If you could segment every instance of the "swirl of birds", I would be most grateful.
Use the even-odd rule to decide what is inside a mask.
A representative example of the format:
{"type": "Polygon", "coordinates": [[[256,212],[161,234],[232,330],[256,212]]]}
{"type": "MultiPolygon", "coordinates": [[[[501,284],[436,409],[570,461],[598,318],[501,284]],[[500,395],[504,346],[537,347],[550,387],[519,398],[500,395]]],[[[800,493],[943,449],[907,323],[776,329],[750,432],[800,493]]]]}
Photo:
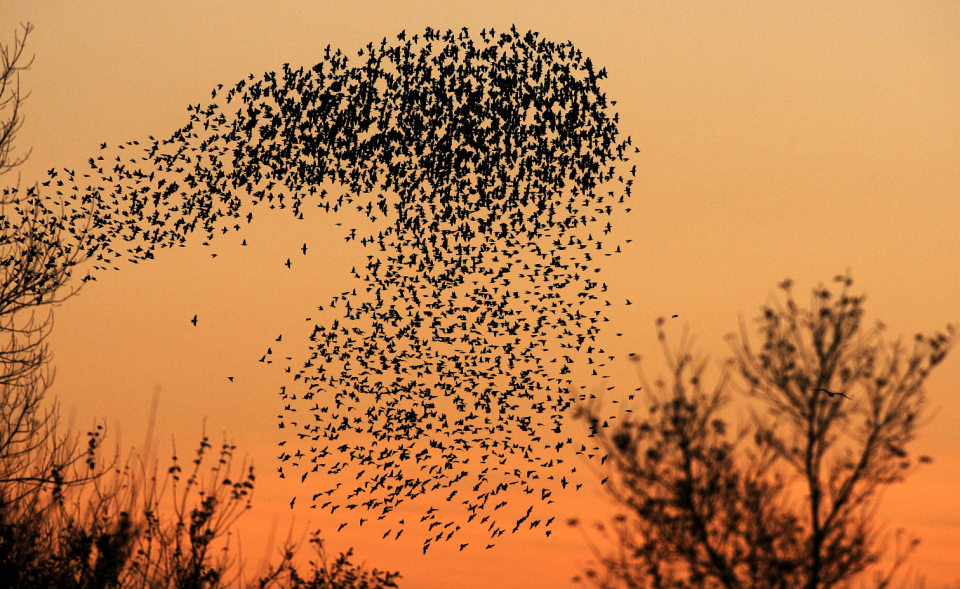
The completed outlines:
{"type": "MultiPolygon", "coordinates": [[[[601,367],[608,357],[595,341],[605,317],[599,303],[607,285],[593,278],[600,258],[622,251],[601,241],[613,229],[608,219],[628,203],[636,169],[617,175],[617,162],[625,162],[630,138],[618,142],[617,116],[607,114],[608,101],[597,85],[607,75],[571,44],[545,41],[534,32],[482,30],[477,44],[465,28],[457,33],[427,28],[425,33],[361,48],[357,67],[328,46],[318,65],[248,76],[229,88],[217,85],[206,108],[191,104],[189,122],[168,139],[120,144],[117,152],[89,159],[90,173],[51,169],[44,185],[56,189],[58,212],[48,207],[55,197],[28,191],[28,204],[74,237],[96,273],[114,267],[120,257],[136,263],[153,258],[157,249],[183,246],[197,229],[207,234],[203,244],[253,221],[253,208],[288,209],[301,220],[309,203],[328,213],[355,208],[374,224],[374,229],[352,228],[346,238],[371,250],[365,269],[351,272],[362,284],[333,298],[328,307],[345,311],[330,323],[313,325],[307,359],[280,393],[286,405],[278,424],[299,449],[283,448],[278,471],[302,469],[301,481],[323,469],[339,482],[312,495],[313,502],[326,495],[321,508],[376,511],[382,520],[403,501],[437,492],[451,502],[460,491],[463,508],[483,525],[506,503],[496,496],[513,488],[550,502],[561,448],[590,452],[561,435],[562,414],[575,402],[569,373],[575,351],[601,367]],[[349,466],[374,473],[352,490],[340,474],[349,466]],[[312,419],[297,416],[294,401],[312,402],[312,419]],[[601,195],[601,184],[617,180],[618,187],[601,195]],[[344,486],[345,503],[330,497],[344,486]],[[551,357],[548,345],[557,340],[559,351],[551,357]]],[[[432,506],[420,521],[431,521],[424,545],[451,537],[461,526],[437,520],[432,506]]],[[[487,527],[493,539],[506,532],[495,519],[487,527]]],[[[530,509],[512,531],[530,518],[530,509]]]]}

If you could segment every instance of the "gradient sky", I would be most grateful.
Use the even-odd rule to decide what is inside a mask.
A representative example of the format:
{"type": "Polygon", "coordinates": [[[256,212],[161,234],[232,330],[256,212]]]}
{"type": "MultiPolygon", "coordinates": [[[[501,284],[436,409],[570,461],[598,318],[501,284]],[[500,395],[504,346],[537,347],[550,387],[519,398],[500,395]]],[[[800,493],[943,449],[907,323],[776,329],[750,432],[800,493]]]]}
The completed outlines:
{"type": "MultiPolygon", "coordinates": [[[[620,237],[634,240],[625,254],[603,265],[611,299],[631,299],[632,307],[614,306],[609,315],[625,335],[609,345],[610,354],[642,353],[650,377],[663,367],[652,323],[658,315],[681,315],[668,330],[675,342],[684,324],[697,336],[700,350],[719,360],[729,352],[722,337],[738,327],[738,313],[751,320],[784,277],[794,278],[799,303],[807,303],[810,288],[850,267],[857,292],[867,293],[867,320],[883,319],[889,337],[937,330],[960,317],[960,2],[604,2],[273,2],[269,3],[107,2],[71,3],[6,1],[0,14],[0,36],[9,45],[18,22],[34,23],[27,50],[37,58],[20,83],[30,94],[17,146],[34,150],[21,171],[24,185],[43,180],[49,167],[83,168],[101,145],[166,136],[188,121],[187,104],[208,103],[212,87],[290,65],[312,67],[328,43],[350,54],[369,42],[425,29],[531,29],[556,42],[570,41],[610,74],[601,87],[617,103],[621,130],[639,148],[633,212],[613,223],[620,237]]],[[[164,251],[152,263],[122,264],[58,308],[51,342],[57,379],[51,392],[83,432],[94,418],[103,418],[124,449],[142,447],[153,390],[161,388],[155,436],[163,466],[174,435],[182,458],[193,454],[203,421],[216,448],[224,433],[255,463],[259,477],[253,508],[239,523],[249,566],[257,566],[274,522],[279,543],[295,518],[296,534],[321,527],[331,553],[354,546],[359,561],[403,574],[402,588],[567,587],[590,553],[579,531],[560,525],[548,539],[541,530],[502,536],[493,550],[476,550],[487,538],[477,533],[462,553],[451,540],[421,554],[422,537],[409,531],[398,541],[382,540],[378,527],[334,531],[337,521],[318,511],[287,505],[298,481],[276,480],[280,369],[256,362],[268,346],[289,355],[306,340],[311,310],[345,288],[349,269],[365,258],[362,249],[343,246],[343,230],[320,218],[304,224],[279,216],[261,218],[243,233],[251,248],[231,243],[164,251]],[[306,241],[312,250],[292,272],[282,264],[306,241]],[[198,313],[202,329],[189,325],[198,313]]],[[[878,516],[890,532],[902,526],[923,540],[910,562],[932,588],[960,579],[960,361],[951,354],[927,382],[928,406],[939,411],[909,450],[936,460],[885,493],[878,516]]],[[[550,506],[556,518],[602,519],[611,512],[596,482],[550,506]]],[[[625,391],[639,384],[627,369],[618,373],[625,391]]]]}

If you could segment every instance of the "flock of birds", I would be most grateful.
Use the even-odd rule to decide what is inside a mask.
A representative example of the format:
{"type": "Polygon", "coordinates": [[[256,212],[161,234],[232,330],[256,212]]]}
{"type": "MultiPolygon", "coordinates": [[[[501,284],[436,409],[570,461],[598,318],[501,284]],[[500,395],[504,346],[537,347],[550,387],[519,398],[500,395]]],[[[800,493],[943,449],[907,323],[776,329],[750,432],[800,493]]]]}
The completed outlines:
{"type": "MultiPolygon", "coordinates": [[[[327,306],[343,313],[324,324],[315,324],[302,367],[287,367],[293,381],[283,386],[279,426],[288,437],[281,444],[279,474],[337,482],[332,488],[313,488],[312,507],[361,511],[360,526],[371,518],[385,519],[403,502],[426,494],[459,504],[495,537],[540,525],[531,508],[512,525],[496,523],[507,490],[522,490],[528,497],[548,502],[557,485],[564,490],[577,469],[562,457],[595,452],[561,434],[562,417],[579,397],[570,388],[575,355],[596,373],[608,358],[595,339],[605,318],[598,260],[613,254],[610,217],[627,207],[636,168],[623,170],[630,138],[618,142],[617,117],[606,114],[610,104],[597,85],[606,75],[570,43],[547,42],[534,33],[481,31],[477,44],[467,32],[427,30],[424,34],[368,45],[358,52],[359,66],[328,46],[322,61],[310,69],[288,67],[212,90],[210,106],[190,106],[190,121],[168,139],[127,143],[89,160],[89,173],[50,169],[47,194],[30,193],[27,203],[76,240],[76,248],[95,263],[85,282],[125,258],[135,263],[153,258],[157,249],[184,246],[193,232],[205,233],[204,245],[253,221],[253,208],[288,209],[299,220],[311,206],[332,213],[357,209],[372,225],[350,229],[345,239],[369,250],[366,267],[354,273],[359,285],[333,298],[327,306]]],[[[456,519],[441,521],[434,505],[421,516],[428,530],[423,549],[461,529],[456,519]]]]}

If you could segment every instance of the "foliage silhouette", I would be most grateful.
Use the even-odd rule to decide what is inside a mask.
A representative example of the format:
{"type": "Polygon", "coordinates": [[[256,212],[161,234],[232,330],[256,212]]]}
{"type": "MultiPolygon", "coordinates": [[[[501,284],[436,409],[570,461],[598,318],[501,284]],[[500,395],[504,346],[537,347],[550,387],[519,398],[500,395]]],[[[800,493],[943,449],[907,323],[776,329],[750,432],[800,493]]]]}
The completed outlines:
{"type": "Polygon", "coordinates": [[[158,492],[155,462],[151,477],[141,463],[139,472],[128,465],[114,471],[113,485],[105,485],[104,471],[89,484],[72,488],[44,509],[30,509],[43,502],[38,493],[28,505],[15,504],[27,514],[0,544],[4,568],[0,570],[0,576],[9,588],[136,588],[215,589],[228,586],[265,588],[370,589],[395,586],[399,573],[368,571],[349,562],[352,549],[329,563],[317,531],[312,541],[317,543],[320,563],[313,563],[313,577],[305,579],[292,564],[297,546],[286,545],[281,562],[256,581],[244,582],[241,568],[231,579],[228,574],[238,562],[229,555],[230,528],[251,504],[255,478],[252,469],[244,464],[242,480],[231,480],[232,446],[224,442],[217,462],[204,483],[203,458],[211,446],[205,435],[193,461],[193,467],[185,481],[176,455],[158,492]],[[160,499],[171,480],[173,489],[171,507],[172,517],[164,517],[160,499]],[[226,535],[228,540],[215,559],[215,541],[226,535]],[[86,489],[92,489],[89,497],[83,497],[86,489]]]}
{"type": "Polygon", "coordinates": [[[261,589],[275,588],[306,589],[374,589],[397,587],[396,579],[400,578],[400,574],[375,570],[367,571],[349,562],[353,552],[352,548],[346,553],[341,553],[332,563],[328,560],[326,552],[318,532],[314,532],[309,542],[313,545],[318,557],[318,561],[310,561],[313,571],[311,579],[301,577],[299,571],[290,564],[297,547],[288,543],[284,549],[284,559],[275,569],[271,568],[266,575],[259,580],[257,587],[261,589]]]}
{"type": "MultiPolygon", "coordinates": [[[[847,294],[853,280],[847,275],[834,277],[843,289],[837,298],[821,284],[814,292],[810,309],[801,309],[792,298],[790,279],[779,285],[786,293],[786,308],[776,301],[764,307],[758,320],[762,346],[753,349],[742,319],[740,337],[727,336],[733,351],[712,394],[704,393],[703,377],[706,361],[692,356],[692,342],[685,331],[675,354],[667,346],[662,317],[656,324],[673,382],[655,381],[655,396],[637,368],[650,402],[646,420],[627,413],[611,431],[598,427],[596,404],[582,407],[579,414],[609,454],[614,472],[613,498],[622,509],[610,528],[598,523],[596,528],[616,544],[610,555],[590,544],[599,562],[589,565],[584,576],[597,587],[665,588],[694,587],[818,588],[847,587],[879,561],[885,549],[877,546],[877,534],[872,524],[880,487],[903,480],[912,467],[906,445],[913,440],[924,403],[923,382],[957,340],[954,327],[947,325],[947,334],[917,335],[910,355],[900,340],[890,346],[881,340],[882,323],[866,333],[861,327],[864,297],[847,294]],[[746,393],[767,405],[772,423],[751,410],[752,423],[740,429],[731,441],[717,412],[729,400],[725,392],[732,383],[732,368],[744,379],[746,393]],[[794,508],[787,493],[793,488],[804,488],[807,494],[800,508],[794,508]],[[854,442],[838,448],[841,432],[854,442]],[[849,396],[828,395],[814,389],[829,389],[849,396]],[[745,443],[753,430],[752,444],[745,443]]],[[[877,574],[876,587],[885,588],[919,542],[915,537],[903,550],[898,529],[895,562],[886,575],[877,574]]],[[[919,456],[918,462],[931,463],[929,456],[919,456]]]]}

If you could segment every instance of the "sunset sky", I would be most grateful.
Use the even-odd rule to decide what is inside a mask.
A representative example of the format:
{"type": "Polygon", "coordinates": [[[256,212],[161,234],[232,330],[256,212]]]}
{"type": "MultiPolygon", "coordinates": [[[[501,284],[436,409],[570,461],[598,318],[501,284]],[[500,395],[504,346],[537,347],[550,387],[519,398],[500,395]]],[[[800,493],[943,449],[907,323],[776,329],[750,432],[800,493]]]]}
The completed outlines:
{"type": "MultiPolygon", "coordinates": [[[[101,146],[170,135],[188,121],[187,104],[209,103],[212,88],[290,65],[313,67],[328,44],[352,56],[368,43],[433,29],[535,30],[550,41],[570,41],[609,75],[600,85],[619,113],[619,131],[638,147],[632,212],[612,220],[618,240],[633,240],[622,255],[605,259],[602,273],[612,305],[605,349],[616,358],[611,379],[625,392],[639,386],[626,353],[642,353],[649,378],[664,370],[654,327],[656,317],[678,315],[666,328],[674,344],[685,326],[697,337],[698,350],[719,361],[730,353],[723,337],[754,317],[788,276],[800,303],[807,305],[811,288],[850,268],[856,293],[866,293],[867,324],[882,318],[889,340],[960,324],[960,10],[959,2],[433,2],[7,2],[0,8],[0,42],[10,45],[20,22],[36,25],[25,51],[37,58],[22,78],[25,123],[17,138],[18,153],[33,150],[20,170],[22,186],[45,180],[50,167],[84,169],[101,146]]],[[[402,538],[381,540],[385,527],[352,525],[337,533],[339,518],[290,500],[301,481],[276,478],[282,367],[256,362],[270,346],[277,355],[303,354],[316,308],[350,285],[349,269],[364,262],[366,251],[343,240],[348,228],[322,216],[298,223],[288,215],[262,216],[239,233],[208,247],[162,250],[155,260],[135,265],[123,262],[56,309],[51,344],[57,381],[51,391],[80,432],[102,418],[124,453],[143,446],[154,389],[161,388],[154,436],[162,467],[170,461],[172,436],[183,459],[194,455],[203,422],[216,450],[225,434],[255,466],[258,477],[253,507],[238,524],[249,569],[258,566],[271,536],[276,549],[293,523],[296,536],[319,527],[331,554],[354,547],[357,562],[402,573],[401,587],[463,589],[569,587],[591,554],[580,530],[554,524],[551,538],[538,529],[503,535],[489,551],[482,528],[464,529],[462,553],[455,541],[437,544],[422,555],[422,535],[408,529],[402,538]]],[[[891,533],[901,527],[923,539],[909,564],[937,589],[960,578],[960,359],[951,354],[927,381],[928,413],[938,412],[908,450],[935,460],[886,492],[877,516],[891,533]]],[[[613,513],[598,480],[539,508],[544,518],[602,520],[613,513]]],[[[729,416],[746,416],[741,399],[734,393],[729,416]]],[[[582,425],[570,421],[564,434],[583,435],[582,425]]],[[[16,172],[3,177],[4,187],[16,183],[16,172]]]]}

